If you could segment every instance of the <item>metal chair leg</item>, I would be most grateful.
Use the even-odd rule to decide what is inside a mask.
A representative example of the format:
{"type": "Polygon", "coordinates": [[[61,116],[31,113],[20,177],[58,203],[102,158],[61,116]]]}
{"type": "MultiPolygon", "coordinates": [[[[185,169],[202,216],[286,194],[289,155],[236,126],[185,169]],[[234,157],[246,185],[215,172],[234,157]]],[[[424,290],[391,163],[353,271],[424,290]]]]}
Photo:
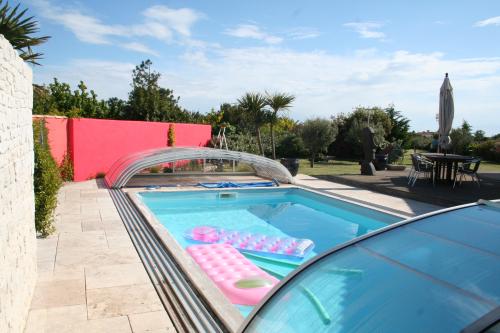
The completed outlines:
{"type": "Polygon", "coordinates": [[[477,184],[480,189],[480,181],[479,177],[477,173],[474,173],[474,174],[476,181],[477,184]]]}
{"type": "Polygon", "coordinates": [[[413,181],[411,186],[414,187],[418,177],[419,177],[420,173],[419,171],[416,171],[414,176],[413,181]]]}

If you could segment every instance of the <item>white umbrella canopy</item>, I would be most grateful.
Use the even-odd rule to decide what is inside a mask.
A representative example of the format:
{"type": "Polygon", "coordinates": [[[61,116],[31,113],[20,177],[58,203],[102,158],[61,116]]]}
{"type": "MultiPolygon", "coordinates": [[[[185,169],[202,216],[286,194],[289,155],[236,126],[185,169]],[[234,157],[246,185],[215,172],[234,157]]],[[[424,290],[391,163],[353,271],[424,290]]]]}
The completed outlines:
{"type": "Polygon", "coordinates": [[[448,77],[448,73],[446,73],[445,78],[442,85],[440,89],[439,118],[439,128],[438,132],[439,136],[439,146],[443,149],[448,149],[451,143],[451,139],[449,136],[452,126],[454,115],[454,106],[453,89],[451,85],[450,81],[448,77]]]}

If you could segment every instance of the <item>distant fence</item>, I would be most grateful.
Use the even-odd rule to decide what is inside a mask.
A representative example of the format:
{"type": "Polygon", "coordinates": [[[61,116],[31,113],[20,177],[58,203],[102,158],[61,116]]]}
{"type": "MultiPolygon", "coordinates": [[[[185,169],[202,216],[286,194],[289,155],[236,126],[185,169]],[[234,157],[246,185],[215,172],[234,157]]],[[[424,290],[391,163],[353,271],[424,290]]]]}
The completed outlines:
{"type": "MultiPolygon", "coordinates": [[[[175,147],[195,147],[206,146],[211,138],[211,126],[196,124],[131,121],[97,119],[79,118],[68,119],[59,117],[43,116],[49,133],[49,142],[53,156],[57,162],[61,163],[65,154],[69,151],[73,164],[75,181],[81,181],[95,177],[100,173],[106,173],[114,162],[122,156],[148,149],[166,147],[169,127],[173,125],[175,133],[175,147]]],[[[41,116],[34,116],[35,119],[41,116]]]]}

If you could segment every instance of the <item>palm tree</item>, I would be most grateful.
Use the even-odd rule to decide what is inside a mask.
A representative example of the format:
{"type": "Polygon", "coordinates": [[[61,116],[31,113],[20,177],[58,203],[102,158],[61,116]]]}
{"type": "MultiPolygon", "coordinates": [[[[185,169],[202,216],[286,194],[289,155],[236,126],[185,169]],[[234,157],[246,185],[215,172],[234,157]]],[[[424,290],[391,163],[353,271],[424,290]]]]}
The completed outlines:
{"type": "Polygon", "coordinates": [[[269,112],[265,108],[267,104],[267,100],[262,94],[258,93],[247,93],[243,96],[237,100],[239,105],[247,114],[250,118],[253,123],[256,133],[260,154],[264,156],[264,151],[262,143],[260,128],[268,121],[269,112]]]}
{"type": "Polygon", "coordinates": [[[277,93],[271,94],[266,93],[267,105],[273,110],[271,114],[270,120],[269,125],[270,123],[270,128],[272,151],[272,155],[273,159],[276,159],[275,144],[274,126],[277,120],[277,113],[282,110],[287,110],[292,106],[292,102],[295,100],[295,96],[284,93],[277,93]]]}
{"type": "Polygon", "coordinates": [[[43,54],[33,52],[32,47],[45,43],[50,38],[49,36],[35,37],[31,35],[38,32],[38,23],[33,16],[26,17],[27,8],[19,12],[19,4],[13,8],[10,7],[8,1],[3,4],[3,0],[0,0],[0,32],[10,43],[14,48],[20,52],[19,56],[25,61],[39,66],[37,60],[41,59],[43,54]]]}

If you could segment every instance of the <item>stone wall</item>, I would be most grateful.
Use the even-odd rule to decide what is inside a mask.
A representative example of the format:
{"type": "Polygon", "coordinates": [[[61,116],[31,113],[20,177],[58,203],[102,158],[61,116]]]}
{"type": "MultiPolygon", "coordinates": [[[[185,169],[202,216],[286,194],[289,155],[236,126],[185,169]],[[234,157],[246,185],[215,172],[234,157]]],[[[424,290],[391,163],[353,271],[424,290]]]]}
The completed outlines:
{"type": "Polygon", "coordinates": [[[36,237],[34,223],[33,169],[34,165],[32,129],[32,71],[18,56],[16,52],[4,37],[0,34],[0,332],[23,332],[36,280],[36,237]]]}

